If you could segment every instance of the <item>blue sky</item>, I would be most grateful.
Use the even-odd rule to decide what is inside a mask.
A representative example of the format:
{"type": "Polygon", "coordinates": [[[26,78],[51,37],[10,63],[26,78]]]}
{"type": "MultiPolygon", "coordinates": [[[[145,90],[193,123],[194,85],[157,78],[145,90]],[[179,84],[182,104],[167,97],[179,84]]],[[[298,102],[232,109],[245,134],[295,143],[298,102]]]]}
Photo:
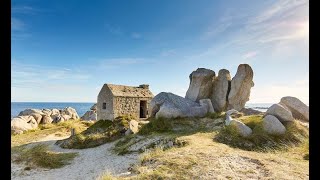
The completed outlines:
{"type": "Polygon", "coordinates": [[[12,0],[11,33],[12,61],[12,87],[11,94],[13,102],[95,102],[99,91],[104,83],[131,85],[135,86],[141,84],[147,83],[155,96],[160,92],[171,92],[184,97],[189,84],[189,74],[199,67],[211,69],[217,73],[222,68],[228,69],[234,77],[238,64],[247,63],[251,65],[254,71],[254,78],[255,86],[251,89],[250,103],[267,102],[274,103],[279,101],[281,97],[289,95],[297,97],[305,103],[309,103],[309,1],[301,0],[292,1],[266,0],[227,0],[163,0],[159,1],[137,0],[122,0],[118,1],[104,0],[89,1],[71,0],[66,1],[60,0],[51,1],[35,0],[12,0]]]}

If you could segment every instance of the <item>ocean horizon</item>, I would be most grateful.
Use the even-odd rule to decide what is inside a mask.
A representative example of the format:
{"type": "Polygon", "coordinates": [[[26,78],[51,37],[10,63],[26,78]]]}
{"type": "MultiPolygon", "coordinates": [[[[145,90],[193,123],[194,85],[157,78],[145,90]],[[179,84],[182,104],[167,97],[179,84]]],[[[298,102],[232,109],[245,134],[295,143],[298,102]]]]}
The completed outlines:
{"type": "MultiPolygon", "coordinates": [[[[11,102],[11,118],[12,118],[19,115],[18,114],[22,111],[26,109],[51,109],[55,108],[58,109],[62,109],[67,107],[71,107],[75,109],[80,117],[84,115],[86,111],[90,110],[90,109],[95,102],[11,102]]],[[[248,103],[244,106],[247,108],[250,108],[264,112],[274,103],[248,103]]]]}

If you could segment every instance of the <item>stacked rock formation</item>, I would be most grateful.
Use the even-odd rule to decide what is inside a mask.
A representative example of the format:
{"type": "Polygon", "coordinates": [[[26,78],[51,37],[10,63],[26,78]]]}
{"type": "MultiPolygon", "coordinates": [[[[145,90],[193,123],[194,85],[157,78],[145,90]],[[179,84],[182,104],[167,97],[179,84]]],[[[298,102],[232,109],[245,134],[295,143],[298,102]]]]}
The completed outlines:
{"type": "Polygon", "coordinates": [[[215,72],[209,69],[199,68],[191,73],[189,77],[190,79],[190,84],[187,92],[185,98],[193,101],[198,102],[202,99],[211,99],[212,104],[215,112],[220,112],[228,110],[233,109],[240,111],[244,108],[246,102],[249,101],[250,93],[251,88],[254,86],[253,79],[253,71],[251,67],[247,64],[239,64],[236,75],[231,79],[230,72],[224,68],[220,70],[217,77],[215,76],[215,72]]]}

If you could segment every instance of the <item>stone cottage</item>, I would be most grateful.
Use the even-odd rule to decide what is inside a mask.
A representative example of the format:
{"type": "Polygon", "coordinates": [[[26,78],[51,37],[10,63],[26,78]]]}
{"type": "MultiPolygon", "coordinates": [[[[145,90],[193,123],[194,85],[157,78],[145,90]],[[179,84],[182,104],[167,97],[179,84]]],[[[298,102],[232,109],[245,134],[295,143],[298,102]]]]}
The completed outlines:
{"type": "Polygon", "coordinates": [[[97,120],[112,120],[119,116],[130,115],[137,119],[149,118],[148,110],[151,99],[154,97],[152,93],[149,89],[149,85],[145,84],[140,85],[137,87],[120,85],[108,84],[104,84],[98,95],[97,102],[97,120]]]}

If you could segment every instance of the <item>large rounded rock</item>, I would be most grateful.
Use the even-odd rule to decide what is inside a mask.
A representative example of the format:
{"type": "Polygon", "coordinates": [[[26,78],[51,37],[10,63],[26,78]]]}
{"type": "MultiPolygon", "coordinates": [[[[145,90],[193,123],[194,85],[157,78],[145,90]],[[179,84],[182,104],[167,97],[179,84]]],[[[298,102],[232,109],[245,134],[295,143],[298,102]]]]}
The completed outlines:
{"type": "Polygon", "coordinates": [[[51,116],[52,112],[50,109],[43,109],[42,111],[44,115],[51,116]]]}
{"type": "Polygon", "coordinates": [[[135,134],[136,133],[139,131],[139,123],[135,120],[131,120],[129,124],[129,128],[131,131],[131,132],[135,134]]]}
{"type": "Polygon", "coordinates": [[[271,107],[270,106],[266,112],[266,115],[272,115],[278,118],[281,122],[288,121],[293,121],[294,119],[291,112],[285,105],[279,104],[273,104],[271,107]]]}
{"type": "Polygon", "coordinates": [[[228,108],[226,109],[235,109],[239,111],[243,108],[245,107],[245,103],[249,100],[251,88],[254,86],[253,79],[253,71],[251,67],[247,64],[240,64],[238,67],[236,75],[232,78],[231,83],[231,87],[230,92],[228,96],[228,108]]]}
{"type": "Polygon", "coordinates": [[[198,68],[197,70],[192,72],[189,76],[190,82],[188,90],[187,90],[185,98],[194,101],[199,102],[200,99],[207,99],[211,97],[212,88],[213,82],[214,77],[215,79],[215,72],[209,69],[202,68],[198,68]]]}
{"type": "Polygon", "coordinates": [[[32,114],[39,114],[44,115],[42,111],[38,109],[25,109],[25,110],[20,112],[18,116],[28,116],[32,114]]]}
{"type": "Polygon", "coordinates": [[[42,119],[42,115],[40,114],[34,113],[29,115],[33,116],[37,123],[40,124],[42,119]]]}
{"type": "Polygon", "coordinates": [[[41,124],[50,124],[54,121],[53,120],[50,116],[46,115],[45,114],[42,118],[41,124]]]}
{"type": "Polygon", "coordinates": [[[285,134],[286,130],[286,129],[282,123],[274,116],[270,115],[268,115],[264,117],[262,121],[262,126],[264,130],[265,131],[270,134],[275,135],[280,135],[285,134]]]}
{"type": "Polygon", "coordinates": [[[93,121],[97,120],[97,115],[96,111],[92,110],[88,111],[80,118],[83,120],[93,120],[93,121]]]}
{"type": "Polygon", "coordinates": [[[165,92],[161,92],[152,99],[150,103],[150,111],[151,117],[155,117],[157,118],[162,117],[166,118],[185,117],[204,117],[208,111],[208,107],[206,106],[202,106],[199,104],[193,101],[179,96],[174,94],[165,92]]]}
{"type": "Polygon", "coordinates": [[[213,83],[213,87],[212,92],[211,99],[213,107],[216,112],[221,112],[226,110],[228,103],[227,105],[228,92],[231,85],[231,78],[230,73],[229,71],[225,69],[221,69],[218,74],[218,76],[214,79],[213,83]]]}
{"type": "Polygon", "coordinates": [[[51,113],[52,111],[51,116],[54,115],[60,114],[60,111],[57,109],[53,109],[52,108],[51,113]]]}
{"type": "Polygon", "coordinates": [[[61,113],[61,115],[69,115],[71,119],[79,119],[79,117],[75,109],[70,107],[68,107],[64,109],[61,113]]]}
{"type": "Polygon", "coordinates": [[[287,96],[282,98],[281,97],[280,103],[285,105],[285,106],[289,108],[290,112],[291,111],[294,118],[303,120],[308,121],[309,121],[309,107],[297,98],[295,97],[287,96]]]}
{"type": "Polygon", "coordinates": [[[17,116],[19,117],[14,117],[11,121],[11,134],[20,134],[24,132],[25,131],[34,129],[38,127],[38,123],[36,121],[33,116],[17,116]]]}
{"type": "Polygon", "coordinates": [[[231,120],[229,126],[234,126],[237,130],[240,135],[244,137],[247,137],[251,135],[252,133],[252,132],[251,128],[250,128],[242,122],[237,120],[231,120]]]}

